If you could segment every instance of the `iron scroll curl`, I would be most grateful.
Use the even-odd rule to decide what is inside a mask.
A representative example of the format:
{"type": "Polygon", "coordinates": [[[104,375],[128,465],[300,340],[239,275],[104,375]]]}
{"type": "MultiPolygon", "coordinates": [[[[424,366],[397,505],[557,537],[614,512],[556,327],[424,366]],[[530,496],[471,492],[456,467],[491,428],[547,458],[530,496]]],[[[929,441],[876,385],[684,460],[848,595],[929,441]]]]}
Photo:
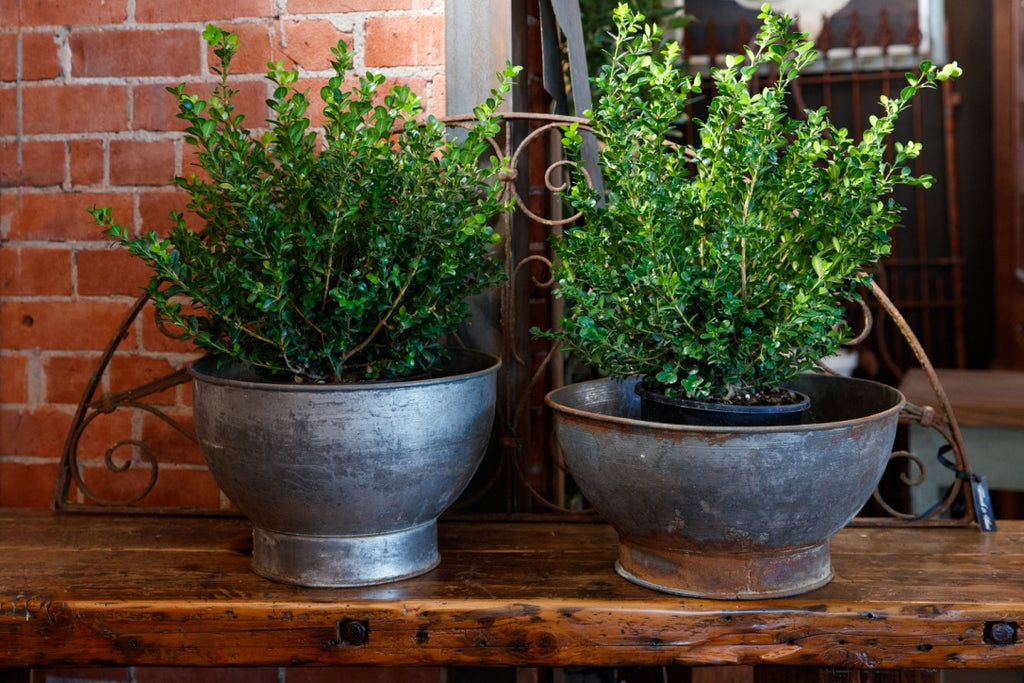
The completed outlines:
{"type": "MultiPolygon", "coordinates": [[[[547,466],[552,485],[539,487],[525,459],[530,422],[543,407],[537,396],[566,382],[568,358],[556,342],[541,353],[528,353],[531,322],[523,317],[533,300],[547,299],[548,324],[557,324],[561,303],[553,296],[552,257],[544,245],[550,236],[577,225],[580,215],[567,212],[560,199],[572,177],[591,184],[595,181],[584,167],[576,168],[562,153],[561,136],[565,127],[575,124],[582,131],[593,133],[585,118],[533,113],[506,113],[498,136],[490,140],[491,153],[500,160],[508,160],[509,172],[496,179],[515,202],[515,209],[498,219],[496,227],[503,238],[502,252],[507,278],[495,296],[505,379],[499,387],[496,461],[491,473],[455,508],[469,510],[479,500],[506,486],[505,513],[539,510],[569,518],[594,518],[597,513],[564,495],[568,478],[550,434],[532,442],[547,441],[547,466]],[[524,249],[523,231],[530,233],[524,249]]],[[[190,428],[162,408],[143,399],[190,380],[186,369],[179,369],[163,377],[117,393],[98,395],[101,379],[138,316],[146,309],[147,294],[137,298],[113,335],[82,392],[62,452],[52,502],[56,509],[196,514],[195,508],[145,506],[145,500],[158,485],[161,454],[136,434],[122,435],[104,451],[102,466],[112,478],[145,469],[138,487],[114,499],[99,492],[84,476],[85,460],[80,454],[84,436],[100,416],[119,411],[142,411],[160,420],[185,439],[196,440],[190,428]]],[[[933,387],[939,409],[907,405],[901,419],[937,429],[948,443],[957,471],[972,473],[955,415],[927,354],[902,315],[876,281],[867,290],[909,344],[933,387]]],[[[855,520],[855,524],[963,526],[976,522],[973,494],[967,479],[957,478],[944,497],[923,516],[901,511],[876,491],[873,497],[888,517],[855,520]],[[958,504],[965,513],[956,519],[948,514],[958,504]]],[[[907,486],[921,486],[930,474],[922,457],[898,450],[891,455],[892,461],[909,463],[901,482],[907,486]]],[[[858,339],[865,339],[874,325],[869,307],[863,306],[864,320],[858,339]]],[[[443,119],[453,130],[471,123],[471,115],[443,119]]],[[[227,504],[199,513],[231,514],[227,504]]],[[[98,470],[95,458],[88,464],[94,475],[98,470]]]]}

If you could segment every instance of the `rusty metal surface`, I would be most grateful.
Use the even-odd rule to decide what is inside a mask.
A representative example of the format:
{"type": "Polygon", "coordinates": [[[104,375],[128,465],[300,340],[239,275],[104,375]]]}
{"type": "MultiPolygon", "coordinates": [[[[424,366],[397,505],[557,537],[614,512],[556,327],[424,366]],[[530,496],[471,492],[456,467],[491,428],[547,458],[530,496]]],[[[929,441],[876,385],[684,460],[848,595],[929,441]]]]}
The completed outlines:
{"type": "Polygon", "coordinates": [[[617,573],[634,583],[663,592],[690,597],[703,597],[717,599],[752,599],[785,597],[804,593],[825,585],[833,579],[828,540],[804,546],[780,548],[770,552],[736,552],[724,547],[720,552],[710,551],[693,552],[668,545],[653,545],[636,542],[631,538],[619,536],[619,556],[615,566],[617,573]]]}
{"type": "Polygon", "coordinates": [[[636,381],[593,380],[556,389],[546,398],[556,417],[556,432],[569,470],[583,492],[624,541],[618,564],[623,575],[669,592],[708,597],[744,599],[800,593],[826,583],[831,572],[828,560],[828,539],[849,523],[870,497],[888,462],[904,398],[897,390],[878,383],[814,373],[801,376],[787,386],[811,396],[812,407],[801,424],[766,427],[735,427],[676,425],[639,419],[639,399],[633,390],[636,381]],[[719,561],[728,555],[738,558],[719,569],[719,561]]]}
{"type": "MultiPolygon", "coordinates": [[[[147,294],[137,298],[106,346],[84,388],[65,441],[55,483],[52,504],[54,508],[68,510],[81,509],[115,511],[130,511],[153,490],[159,477],[160,456],[149,443],[129,434],[109,445],[105,450],[101,465],[111,477],[143,469],[149,472],[143,484],[122,491],[122,495],[113,499],[95,491],[84,476],[85,468],[79,457],[83,439],[89,428],[98,418],[119,411],[142,411],[153,415],[189,440],[196,441],[193,432],[158,406],[145,400],[147,397],[188,381],[187,369],[181,369],[127,390],[114,393],[99,393],[101,381],[120,345],[150,300],[147,294]]],[[[187,507],[148,507],[153,512],[188,513],[187,507]]]]}

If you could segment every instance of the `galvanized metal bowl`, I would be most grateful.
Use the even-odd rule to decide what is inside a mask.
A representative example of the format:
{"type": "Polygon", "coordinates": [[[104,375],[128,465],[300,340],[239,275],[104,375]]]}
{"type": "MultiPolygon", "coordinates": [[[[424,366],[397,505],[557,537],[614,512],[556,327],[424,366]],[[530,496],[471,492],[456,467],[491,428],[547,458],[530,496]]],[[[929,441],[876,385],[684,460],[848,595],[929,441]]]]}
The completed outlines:
{"type": "Polygon", "coordinates": [[[832,578],[828,540],[851,520],[870,497],[888,462],[904,397],[897,390],[874,382],[809,373],[787,385],[810,396],[812,405],[802,424],[776,427],[709,427],[666,424],[639,420],[639,401],[632,381],[597,380],[563,387],[548,394],[546,401],[554,411],[557,435],[567,467],[584,495],[618,532],[621,546],[616,571],[633,582],[670,593],[711,598],[750,599],[798,594],[822,586],[832,578]]]}
{"type": "Polygon", "coordinates": [[[425,573],[439,564],[435,521],[469,483],[483,456],[492,430],[499,360],[483,353],[456,349],[435,376],[420,380],[329,385],[306,385],[257,381],[248,367],[238,364],[219,365],[214,358],[204,358],[192,365],[196,427],[203,455],[223,492],[254,524],[253,570],[275,580],[309,586],[358,586],[399,580],[425,573]]]}

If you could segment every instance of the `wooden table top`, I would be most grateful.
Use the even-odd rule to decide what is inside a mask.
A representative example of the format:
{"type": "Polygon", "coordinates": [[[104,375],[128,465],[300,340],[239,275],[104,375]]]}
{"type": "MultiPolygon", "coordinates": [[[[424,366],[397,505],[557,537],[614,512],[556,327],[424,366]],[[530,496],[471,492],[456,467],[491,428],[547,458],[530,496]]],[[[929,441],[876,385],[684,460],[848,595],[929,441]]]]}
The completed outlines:
{"type": "MultiPolygon", "coordinates": [[[[1009,427],[1024,427],[1024,371],[938,369],[937,374],[961,426],[1009,427]]],[[[919,368],[913,368],[908,371],[899,388],[910,402],[919,405],[930,405],[938,409],[938,403],[925,372],[919,368]]]]}
{"type": "Polygon", "coordinates": [[[1000,522],[1000,531],[985,534],[971,528],[848,528],[833,541],[834,582],[804,596],[760,601],[707,601],[664,595],[629,583],[614,573],[615,534],[607,525],[590,523],[445,521],[441,528],[442,566],[425,576],[383,586],[353,589],[306,589],[274,583],[249,572],[250,525],[243,519],[98,515],[0,509],[0,667],[79,665],[267,665],[420,664],[510,666],[721,664],[782,664],[865,668],[1024,667],[1024,522],[1000,522]]]}

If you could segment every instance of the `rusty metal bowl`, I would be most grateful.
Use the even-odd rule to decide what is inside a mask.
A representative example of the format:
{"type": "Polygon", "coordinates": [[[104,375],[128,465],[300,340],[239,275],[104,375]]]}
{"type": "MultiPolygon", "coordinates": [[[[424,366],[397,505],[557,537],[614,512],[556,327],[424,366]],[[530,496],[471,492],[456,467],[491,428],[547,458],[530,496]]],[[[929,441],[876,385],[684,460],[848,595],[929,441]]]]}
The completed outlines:
{"type": "Polygon", "coordinates": [[[801,424],[775,427],[720,427],[675,425],[641,420],[634,381],[596,380],[563,387],[548,394],[545,401],[554,411],[557,436],[568,468],[583,494],[619,533],[618,574],[639,584],[672,594],[723,599],[750,599],[796,595],[827,584],[832,578],[828,539],[849,523],[869,498],[887,465],[904,399],[894,388],[863,380],[807,373],[786,386],[810,395],[812,405],[801,424]]]}

